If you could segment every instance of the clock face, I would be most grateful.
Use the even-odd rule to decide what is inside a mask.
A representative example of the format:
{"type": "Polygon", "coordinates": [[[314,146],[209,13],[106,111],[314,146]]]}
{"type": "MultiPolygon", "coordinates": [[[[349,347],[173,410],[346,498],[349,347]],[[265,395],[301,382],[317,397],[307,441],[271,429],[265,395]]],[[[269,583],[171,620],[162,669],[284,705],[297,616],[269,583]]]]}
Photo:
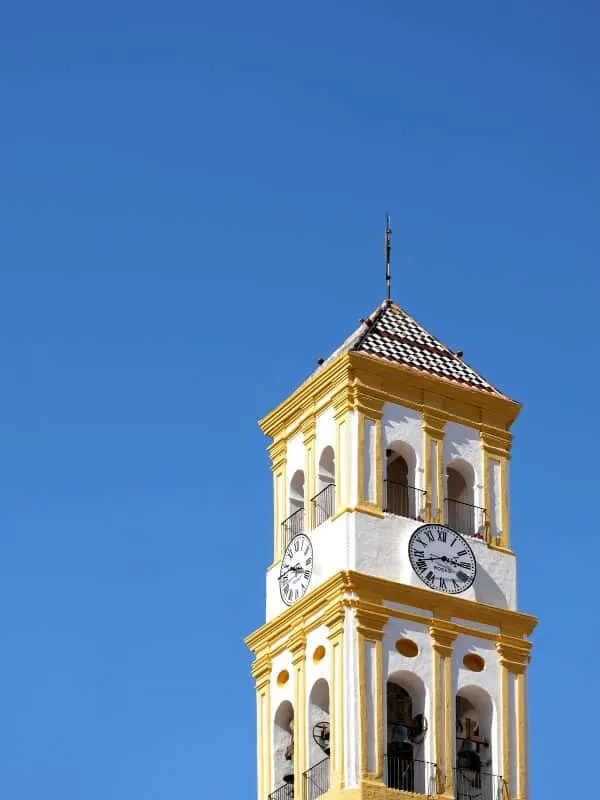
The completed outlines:
{"type": "Polygon", "coordinates": [[[305,595],[308,588],[312,574],[313,564],[313,553],[311,541],[305,534],[299,534],[292,539],[285,552],[281,564],[279,582],[281,598],[286,605],[290,605],[305,595]]]}
{"type": "Polygon", "coordinates": [[[465,591],[473,584],[476,574],[476,563],[474,555],[470,547],[461,535],[450,529],[438,524],[427,524],[417,529],[410,538],[408,548],[411,564],[418,577],[430,588],[448,593],[457,594],[465,591]]]}

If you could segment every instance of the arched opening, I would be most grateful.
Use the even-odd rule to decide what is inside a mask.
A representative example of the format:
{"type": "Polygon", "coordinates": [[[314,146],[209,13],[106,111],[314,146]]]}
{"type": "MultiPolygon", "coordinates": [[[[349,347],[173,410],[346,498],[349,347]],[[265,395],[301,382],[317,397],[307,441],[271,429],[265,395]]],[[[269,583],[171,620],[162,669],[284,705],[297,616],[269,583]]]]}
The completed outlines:
{"type": "Polygon", "coordinates": [[[386,783],[391,788],[407,791],[428,794],[431,781],[435,779],[435,775],[423,758],[424,741],[427,731],[427,721],[423,713],[424,707],[425,690],[421,680],[415,675],[407,673],[396,673],[388,679],[386,688],[387,748],[385,772],[386,783]]]}
{"type": "Polygon", "coordinates": [[[415,487],[416,458],[413,450],[405,442],[393,442],[386,451],[385,507],[384,511],[400,516],[415,519],[423,519],[425,494],[415,487]]]}
{"type": "Polygon", "coordinates": [[[464,534],[472,536],[478,535],[483,532],[483,509],[477,508],[474,504],[474,491],[475,477],[473,469],[466,461],[456,460],[447,465],[446,476],[446,506],[447,522],[450,527],[464,534]]]}
{"type": "Polygon", "coordinates": [[[308,718],[309,750],[309,769],[306,773],[304,782],[305,790],[305,800],[315,800],[323,795],[329,788],[329,757],[330,753],[329,706],[330,702],[328,682],[324,679],[319,679],[314,684],[309,696],[308,718]]]}
{"type": "Polygon", "coordinates": [[[294,746],[294,734],[293,729],[294,713],[292,704],[288,701],[283,701],[278,707],[274,717],[273,742],[273,778],[276,789],[281,786],[293,785],[294,777],[294,762],[293,758],[294,746]]]}
{"type": "Polygon", "coordinates": [[[331,517],[335,512],[336,499],[335,486],[335,454],[332,446],[326,446],[323,450],[319,459],[318,465],[317,486],[317,493],[313,499],[314,524],[317,526],[321,524],[331,517]]]}
{"type": "Polygon", "coordinates": [[[304,488],[305,480],[303,470],[297,470],[293,475],[289,487],[288,501],[289,515],[283,522],[284,544],[284,549],[288,545],[292,538],[297,535],[304,532],[304,488]]]}
{"type": "Polygon", "coordinates": [[[457,800],[479,800],[483,798],[493,798],[501,785],[502,779],[492,774],[492,757],[491,746],[493,706],[489,695],[478,687],[468,687],[460,690],[456,697],[456,757],[455,784],[457,800]]]}

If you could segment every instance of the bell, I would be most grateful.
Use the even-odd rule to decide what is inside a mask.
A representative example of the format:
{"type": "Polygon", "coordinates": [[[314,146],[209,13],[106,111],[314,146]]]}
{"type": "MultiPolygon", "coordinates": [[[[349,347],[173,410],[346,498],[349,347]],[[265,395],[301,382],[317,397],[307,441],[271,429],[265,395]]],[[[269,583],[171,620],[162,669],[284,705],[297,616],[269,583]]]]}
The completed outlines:
{"type": "Polygon", "coordinates": [[[481,767],[481,759],[478,750],[478,744],[470,739],[464,739],[460,748],[457,754],[457,765],[459,769],[468,770],[476,772],[479,772],[481,767]]]}
{"type": "Polygon", "coordinates": [[[391,733],[389,741],[390,744],[399,745],[411,745],[411,743],[408,726],[401,724],[396,724],[391,726],[391,733]]]}
{"type": "Polygon", "coordinates": [[[289,760],[290,762],[288,768],[290,771],[283,775],[283,779],[284,783],[289,784],[294,784],[294,766],[293,755],[289,760]]]}

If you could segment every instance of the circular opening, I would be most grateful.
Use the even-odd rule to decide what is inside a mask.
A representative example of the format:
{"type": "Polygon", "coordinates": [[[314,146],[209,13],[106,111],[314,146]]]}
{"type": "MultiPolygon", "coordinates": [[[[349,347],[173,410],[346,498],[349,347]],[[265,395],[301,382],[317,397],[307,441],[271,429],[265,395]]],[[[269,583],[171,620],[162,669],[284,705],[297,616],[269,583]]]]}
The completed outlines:
{"type": "Polygon", "coordinates": [[[471,671],[477,672],[481,672],[485,667],[485,663],[484,659],[480,656],[474,653],[470,653],[465,655],[463,659],[463,663],[466,668],[471,671]]]}
{"type": "Polygon", "coordinates": [[[415,642],[407,638],[402,638],[404,639],[399,639],[396,643],[396,650],[402,655],[406,657],[412,658],[418,655],[419,649],[415,642]]]}
{"type": "Polygon", "coordinates": [[[284,669],[278,674],[277,679],[277,683],[279,687],[283,686],[288,682],[289,678],[289,673],[288,671],[284,669]]]}
{"type": "Polygon", "coordinates": [[[316,663],[320,662],[324,658],[325,654],[325,648],[323,645],[319,645],[315,650],[313,654],[313,662],[316,663]]]}

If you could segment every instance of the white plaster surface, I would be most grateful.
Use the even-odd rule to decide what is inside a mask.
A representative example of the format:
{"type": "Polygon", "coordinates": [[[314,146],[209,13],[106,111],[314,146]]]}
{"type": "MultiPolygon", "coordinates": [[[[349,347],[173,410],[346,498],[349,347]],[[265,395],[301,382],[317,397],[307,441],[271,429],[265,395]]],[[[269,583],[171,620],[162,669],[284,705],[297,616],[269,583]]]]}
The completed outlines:
{"type": "Polygon", "coordinates": [[[465,425],[450,421],[446,423],[444,440],[443,459],[444,477],[448,466],[454,460],[461,460],[466,462],[472,467],[474,474],[473,501],[474,505],[482,507],[485,505],[483,495],[483,452],[479,432],[465,425]]]}
{"type": "Polygon", "coordinates": [[[383,453],[393,444],[400,442],[408,446],[414,454],[416,463],[414,478],[414,486],[420,489],[424,488],[424,458],[423,454],[424,440],[422,425],[422,416],[418,411],[389,403],[385,403],[383,409],[382,423],[383,453]]]}

